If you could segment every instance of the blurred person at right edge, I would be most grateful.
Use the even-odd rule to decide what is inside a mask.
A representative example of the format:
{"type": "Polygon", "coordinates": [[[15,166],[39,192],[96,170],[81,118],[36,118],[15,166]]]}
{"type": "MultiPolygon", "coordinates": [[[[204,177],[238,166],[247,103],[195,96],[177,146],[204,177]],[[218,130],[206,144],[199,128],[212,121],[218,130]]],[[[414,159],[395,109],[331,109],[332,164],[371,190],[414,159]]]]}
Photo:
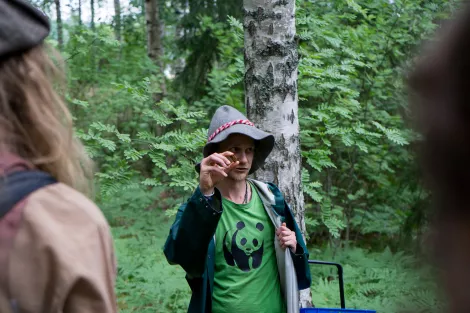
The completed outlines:
{"type": "Polygon", "coordinates": [[[107,221],[98,207],[81,192],[91,188],[91,164],[80,142],[73,137],[72,119],[66,105],[52,87],[64,85],[61,72],[48,55],[55,52],[43,43],[50,30],[49,19],[26,0],[0,0],[0,313],[108,313],[117,312],[114,288],[116,273],[116,265],[112,237],[107,221]]]}
{"type": "Polygon", "coordinates": [[[463,3],[463,7],[458,13],[456,19],[443,26],[434,41],[427,44],[415,70],[409,78],[412,108],[414,112],[417,129],[423,135],[423,140],[420,144],[420,157],[426,183],[431,192],[431,200],[433,205],[430,236],[432,251],[432,263],[436,266],[438,275],[438,290],[445,296],[448,307],[446,312],[453,313],[470,312],[470,141],[470,3],[463,3]]]}

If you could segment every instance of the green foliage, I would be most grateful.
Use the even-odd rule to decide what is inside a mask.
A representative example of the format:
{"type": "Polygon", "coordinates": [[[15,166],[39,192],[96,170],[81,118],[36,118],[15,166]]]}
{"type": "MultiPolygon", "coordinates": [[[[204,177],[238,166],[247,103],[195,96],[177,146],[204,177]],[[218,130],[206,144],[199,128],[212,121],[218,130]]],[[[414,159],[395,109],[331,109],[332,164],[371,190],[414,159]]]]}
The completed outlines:
{"type": "Polygon", "coordinates": [[[149,190],[141,186],[131,191],[121,192],[108,201],[102,207],[105,214],[111,224],[118,258],[118,278],[116,284],[119,312],[125,313],[136,312],[186,312],[189,302],[190,290],[184,278],[184,272],[180,267],[168,265],[163,253],[162,248],[170,226],[169,220],[157,209],[163,204],[156,199],[163,188],[156,188],[149,190]]]}
{"type": "MultiPolygon", "coordinates": [[[[308,226],[307,238],[316,233],[327,233],[329,242],[337,245],[361,242],[368,235],[377,234],[394,247],[417,239],[426,219],[422,209],[426,199],[414,167],[414,154],[410,146],[417,137],[406,124],[407,102],[403,79],[418,46],[436,27],[435,20],[446,17],[453,6],[452,2],[437,0],[424,3],[401,0],[386,2],[372,0],[307,2],[298,0],[296,17],[300,56],[298,85],[303,165],[303,178],[308,226]]],[[[121,190],[135,188],[138,184],[149,187],[161,186],[168,189],[170,198],[176,199],[191,192],[197,183],[194,165],[200,160],[209,118],[220,105],[228,104],[244,111],[244,93],[243,26],[231,5],[203,14],[190,2],[190,13],[182,17],[166,8],[165,47],[164,61],[169,75],[161,78],[146,53],[145,19],[141,13],[123,14],[123,41],[115,40],[112,24],[99,23],[94,31],[85,26],[67,25],[69,37],[63,52],[67,61],[70,92],[66,95],[75,118],[78,136],[86,143],[87,150],[98,165],[98,201],[105,201],[121,190]],[[161,82],[166,82],[167,91],[163,99],[156,101],[154,95],[160,93],[161,82]]],[[[176,3],[175,10],[185,9],[186,3],[176,3]]],[[[138,2],[129,4],[138,8],[138,2]]]]}
{"type": "MultiPolygon", "coordinates": [[[[108,202],[102,208],[112,226],[119,263],[117,285],[118,301],[120,312],[186,312],[191,292],[184,278],[185,273],[180,267],[168,265],[161,249],[172,221],[158,211],[159,203],[154,203],[158,193],[163,189],[146,190],[142,188],[121,193],[108,202]]],[[[443,309],[443,304],[436,295],[436,286],[432,280],[433,274],[428,266],[424,266],[416,259],[403,253],[393,254],[388,248],[381,252],[371,253],[361,249],[346,250],[336,254],[330,249],[310,248],[310,253],[315,259],[339,262],[344,268],[346,307],[351,308],[370,309],[385,313],[394,313],[400,310],[412,312],[438,312],[443,309]]],[[[340,308],[337,273],[333,268],[311,264],[313,301],[316,307],[340,308]]]]}
{"type": "Polygon", "coordinates": [[[242,14],[242,1],[238,0],[223,0],[216,3],[197,0],[191,0],[189,1],[181,1],[182,10],[186,11],[178,22],[178,28],[183,30],[183,35],[178,39],[177,52],[181,55],[186,55],[185,64],[175,81],[178,89],[181,94],[185,99],[195,101],[199,100],[206,95],[208,91],[205,87],[209,84],[210,74],[216,65],[220,60],[218,53],[227,40],[231,37],[227,19],[232,16],[236,18],[241,18],[242,14]]]}
{"type": "Polygon", "coordinates": [[[420,2],[400,1],[389,2],[362,0],[358,1],[297,1],[297,30],[300,42],[299,50],[301,57],[299,68],[299,98],[302,153],[305,169],[304,190],[307,195],[306,214],[318,223],[309,223],[309,233],[316,233],[326,229],[332,238],[343,238],[332,242],[347,245],[352,238],[374,232],[383,234],[392,242],[401,236],[401,225],[422,200],[421,184],[414,168],[414,153],[408,146],[417,137],[406,124],[407,100],[402,76],[408,69],[419,43],[436,29],[435,19],[446,14],[453,5],[447,1],[434,0],[424,5],[420,2]],[[311,181],[321,183],[312,186],[311,181]]]}
{"type": "MultiPolygon", "coordinates": [[[[403,253],[392,254],[389,248],[375,254],[359,249],[346,250],[335,256],[331,250],[322,250],[320,259],[333,260],[343,265],[346,303],[346,308],[369,309],[384,313],[407,312],[442,312],[445,304],[438,296],[438,287],[433,280],[434,274],[428,266],[422,266],[422,262],[410,256],[403,253]]],[[[313,281],[312,288],[313,301],[317,307],[340,307],[338,278],[336,268],[320,265],[311,265],[313,281]]]]}
{"type": "MultiPolygon", "coordinates": [[[[131,180],[139,182],[147,186],[163,186],[173,189],[176,194],[194,190],[197,184],[196,175],[194,165],[199,161],[200,153],[205,142],[206,130],[197,127],[199,120],[205,116],[203,112],[190,110],[183,100],[178,105],[168,100],[164,100],[151,107],[133,108],[139,115],[139,126],[132,139],[129,134],[120,133],[114,125],[107,125],[97,122],[90,124],[87,132],[77,131],[78,136],[87,144],[87,150],[91,156],[102,163],[101,170],[97,175],[101,191],[100,195],[107,198],[120,190],[132,187],[131,180]],[[138,177],[140,172],[131,167],[133,163],[135,168],[139,162],[145,167],[151,166],[151,177],[138,177]],[[99,151],[105,152],[105,156],[97,152],[99,151]],[[168,131],[163,132],[164,127],[168,131]]],[[[148,79],[144,79],[142,86],[132,87],[126,82],[122,84],[115,84],[117,89],[133,98],[137,96],[143,101],[150,101],[152,94],[148,79]]]]}
{"type": "MultiPolygon", "coordinates": [[[[314,250],[315,259],[336,260],[345,265],[347,303],[349,307],[377,309],[381,312],[395,312],[398,307],[420,312],[440,309],[442,304],[436,300],[428,269],[418,267],[417,261],[402,253],[391,253],[388,246],[394,250],[416,250],[426,225],[427,194],[418,178],[413,147],[419,136],[409,129],[405,78],[420,43],[436,29],[438,21],[447,18],[456,6],[455,1],[437,0],[423,1],[335,0],[297,1],[296,18],[300,60],[298,85],[301,150],[303,161],[302,179],[305,196],[305,219],[309,245],[328,246],[330,250],[314,250]],[[370,252],[352,247],[362,246],[379,252],[370,252]]],[[[198,182],[194,166],[200,160],[210,117],[218,106],[228,104],[244,112],[244,75],[242,10],[240,2],[171,1],[161,5],[164,54],[162,58],[165,68],[160,71],[147,55],[146,23],[141,1],[132,0],[122,10],[122,41],[115,40],[113,23],[97,22],[94,31],[86,23],[78,25],[76,16],[65,22],[66,42],[62,52],[66,61],[69,89],[65,97],[73,114],[77,136],[85,143],[87,151],[96,163],[96,199],[113,228],[119,263],[118,291],[120,312],[185,312],[190,294],[181,269],[167,264],[161,251],[175,208],[190,196],[198,182]],[[162,83],[167,86],[162,94],[162,83]]],[[[315,306],[338,307],[335,275],[328,270],[314,270],[313,292],[315,306]]],[[[46,0],[43,4],[48,13],[54,8],[46,0]]],[[[56,46],[55,31],[47,41],[56,46]]]]}

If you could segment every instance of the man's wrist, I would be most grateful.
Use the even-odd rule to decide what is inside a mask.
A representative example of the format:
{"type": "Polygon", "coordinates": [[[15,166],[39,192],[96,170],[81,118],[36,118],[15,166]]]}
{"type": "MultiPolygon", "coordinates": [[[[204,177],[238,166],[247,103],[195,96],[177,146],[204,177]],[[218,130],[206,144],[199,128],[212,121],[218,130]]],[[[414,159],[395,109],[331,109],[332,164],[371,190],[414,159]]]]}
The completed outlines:
{"type": "Polygon", "coordinates": [[[206,197],[210,197],[214,195],[215,191],[215,189],[214,188],[210,189],[207,189],[200,187],[200,190],[202,194],[206,197]]]}

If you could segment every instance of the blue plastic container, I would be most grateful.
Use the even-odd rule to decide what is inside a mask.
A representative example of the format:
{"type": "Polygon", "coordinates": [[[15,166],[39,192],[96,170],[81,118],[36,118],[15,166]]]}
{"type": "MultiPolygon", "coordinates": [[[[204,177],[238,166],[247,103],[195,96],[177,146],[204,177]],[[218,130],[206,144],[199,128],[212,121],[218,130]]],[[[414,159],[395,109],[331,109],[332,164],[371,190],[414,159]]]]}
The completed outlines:
{"type": "Polygon", "coordinates": [[[300,313],[341,313],[345,312],[352,313],[376,313],[376,311],[372,310],[367,310],[347,309],[342,309],[322,308],[306,308],[304,309],[300,309],[300,313]]]}

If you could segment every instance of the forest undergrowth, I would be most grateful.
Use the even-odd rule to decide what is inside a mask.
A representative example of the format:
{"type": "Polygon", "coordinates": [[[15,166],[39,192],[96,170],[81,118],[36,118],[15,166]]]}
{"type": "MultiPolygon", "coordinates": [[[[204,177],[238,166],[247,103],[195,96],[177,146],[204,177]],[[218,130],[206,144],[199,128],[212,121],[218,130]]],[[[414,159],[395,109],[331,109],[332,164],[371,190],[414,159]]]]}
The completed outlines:
{"type": "MultiPolygon", "coordinates": [[[[103,206],[103,210],[112,227],[118,259],[118,272],[117,289],[119,310],[123,313],[134,312],[168,312],[181,313],[186,312],[191,293],[185,279],[185,272],[178,266],[169,265],[165,258],[162,248],[174,218],[155,208],[155,200],[161,191],[157,188],[152,191],[138,190],[123,193],[109,201],[103,206]],[[137,210],[138,206],[145,210],[137,210]]],[[[338,262],[343,265],[346,303],[346,308],[370,309],[382,313],[413,312],[440,312],[444,304],[436,299],[436,285],[433,281],[430,266],[424,266],[414,257],[402,252],[393,252],[387,248],[381,251],[374,251],[358,248],[336,251],[327,247],[309,247],[310,259],[338,262]]],[[[335,268],[311,264],[312,278],[312,291],[313,301],[316,307],[340,308],[340,304],[338,279],[335,268]]]]}

